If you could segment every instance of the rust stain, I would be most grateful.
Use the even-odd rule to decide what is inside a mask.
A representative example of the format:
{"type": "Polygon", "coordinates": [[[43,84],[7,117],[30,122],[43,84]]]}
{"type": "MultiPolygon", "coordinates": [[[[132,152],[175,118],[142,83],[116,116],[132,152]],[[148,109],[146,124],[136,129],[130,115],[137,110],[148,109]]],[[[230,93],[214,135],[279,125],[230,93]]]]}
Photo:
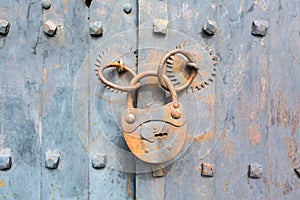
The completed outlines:
{"type": "Polygon", "coordinates": [[[47,69],[43,69],[42,80],[44,85],[45,84],[46,84],[48,80],[47,75],[47,69]]]}
{"type": "Polygon", "coordinates": [[[213,110],[215,102],[215,95],[211,94],[209,94],[206,99],[206,103],[208,112],[211,117],[213,110]]]}
{"type": "Polygon", "coordinates": [[[267,79],[264,77],[262,77],[261,80],[261,92],[260,103],[261,107],[260,107],[262,111],[265,107],[266,103],[266,93],[267,83],[267,79]]]}
{"type": "Polygon", "coordinates": [[[215,103],[215,95],[211,94],[209,94],[206,99],[206,103],[211,106],[212,105],[216,104],[215,103]]]}
{"type": "Polygon", "coordinates": [[[55,69],[59,69],[61,67],[59,66],[61,65],[57,64],[52,67],[55,69]]]}
{"type": "Polygon", "coordinates": [[[234,142],[227,140],[229,139],[227,133],[226,129],[224,129],[220,137],[220,142],[221,140],[224,144],[222,148],[223,150],[221,151],[225,154],[225,158],[228,160],[231,160],[235,151],[236,151],[236,147],[234,143],[234,142]]]}
{"type": "Polygon", "coordinates": [[[228,160],[232,160],[234,152],[236,151],[236,148],[234,143],[230,141],[229,141],[225,143],[223,147],[223,151],[225,154],[225,158],[228,160]]]}
{"type": "Polygon", "coordinates": [[[255,111],[253,112],[251,112],[250,114],[250,118],[253,122],[256,118],[256,114],[255,111]]]}
{"type": "Polygon", "coordinates": [[[4,180],[0,180],[0,188],[1,188],[5,187],[5,183],[4,180]]]}
{"type": "Polygon", "coordinates": [[[257,125],[252,125],[248,127],[248,131],[250,142],[251,140],[251,145],[257,145],[261,143],[261,124],[259,125],[255,124],[257,125]]]}
{"type": "Polygon", "coordinates": [[[228,130],[224,129],[221,134],[220,137],[220,141],[225,141],[227,139],[228,135],[227,136],[227,131],[228,130]]]}
{"type": "Polygon", "coordinates": [[[208,140],[214,139],[215,137],[215,132],[207,132],[209,133],[204,133],[198,136],[194,137],[188,137],[188,141],[191,142],[197,142],[195,143],[202,142],[208,140]]]}
{"type": "Polygon", "coordinates": [[[279,126],[283,126],[287,127],[289,125],[290,119],[290,113],[288,107],[288,103],[285,99],[284,101],[283,92],[281,88],[279,92],[279,97],[277,111],[277,116],[276,114],[277,121],[277,125],[279,126]]]}
{"type": "Polygon", "coordinates": [[[132,136],[128,134],[124,134],[124,137],[127,144],[131,151],[135,154],[142,154],[146,153],[142,150],[145,149],[144,147],[143,149],[143,143],[142,143],[140,138],[133,136],[132,136]]]}
{"type": "Polygon", "coordinates": [[[130,197],[132,194],[131,187],[130,189],[131,181],[129,176],[127,179],[127,192],[130,197]]]}
{"type": "Polygon", "coordinates": [[[268,115],[268,124],[269,126],[273,126],[275,123],[275,119],[273,114],[274,112],[274,101],[272,98],[270,101],[270,109],[268,115]]]}
{"type": "Polygon", "coordinates": [[[70,0],[64,0],[63,2],[64,6],[64,10],[66,11],[67,14],[69,12],[69,8],[70,0]]]}
{"type": "Polygon", "coordinates": [[[292,165],[293,167],[296,161],[297,146],[297,142],[295,138],[291,138],[293,139],[290,139],[289,143],[289,147],[288,156],[292,165]]]}

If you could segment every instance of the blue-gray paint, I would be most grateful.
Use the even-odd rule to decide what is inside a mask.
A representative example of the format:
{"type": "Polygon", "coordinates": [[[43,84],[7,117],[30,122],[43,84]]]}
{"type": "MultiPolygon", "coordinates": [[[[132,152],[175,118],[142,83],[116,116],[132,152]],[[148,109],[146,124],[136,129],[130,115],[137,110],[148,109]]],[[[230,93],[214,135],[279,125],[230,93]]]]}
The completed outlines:
{"type": "MultiPolygon", "coordinates": [[[[231,1],[149,1],[109,1],[93,0],[89,8],[81,1],[52,1],[51,7],[43,9],[40,1],[8,1],[0,0],[0,18],[9,21],[10,27],[8,34],[0,37],[0,154],[4,156],[1,163],[11,160],[11,169],[0,170],[0,199],[136,199],[256,199],[297,199],[300,194],[300,180],[294,169],[300,167],[299,146],[300,137],[299,128],[299,78],[300,74],[299,61],[300,40],[299,33],[299,20],[300,4],[295,0],[283,2],[266,0],[252,1],[237,0],[231,1]],[[96,144],[92,142],[101,131],[94,124],[101,124],[110,141],[119,148],[128,150],[121,135],[121,131],[112,120],[113,116],[103,112],[92,114],[91,110],[109,108],[110,103],[107,92],[101,97],[103,90],[97,91],[101,86],[95,85],[94,74],[95,54],[103,54],[102,62],[109,62],[118,58],[129,49],[153,47],[170,50],[181,43],[185,36],[193,38],[204,48],[213,48],[218,58],[216,87],[210,87],[210,93],[198,93],[199,100],[205,98],[209,95],[215,96],[215,101],[208,99],[213,109],[212,124],[208,130],[224,126],[221,133],[213,136],[205,132],[207,137],[201,137],[205,123],[212,122],[205,117],[207,106],[203,100],[198,101],[200,111],[196,114],[190,94],[180,93],[178,98],[188,107],[190,130],[198,128],[192,123],[201,121],[196,138],[188,139],[186,143],[193,143],[177,161],[165,168],[165,177],[153,177],[152,173],[136,174],[121,172],[111,167],[118,164],[118,160],[112,159],[111,155],[107,155],[104,168],[101,162],[101,169],[93,168],[90,147],[79,139],[88,139],[87,144],[96,145],[99,155],[105,156],[101,150],[110,146],[101,140],[96,144]],[[90,68],[86,70],[81,85],[87,85],[86,101],[80,110],[88,138],[80,138],[74,125],[72,104],[75,87],[74,83],[84,59],[90,68]],[[151,34],[154,18],[169,20],[169,31],[165,36],[151,34]],[[269,21],[268,30],[258,37],[251,34],[254,20],[269,21]],[[100,21],[103,26],[103,37],[90,37],[89,21],[100,21]],[[121,48],[117,50],[110,49],[107,41],[112,35],[137,27],[141,28],[129,36],[121,34],[118,40],[110,41],[114,48],[117,42],[121,48]],[[47,152],[56,152],[59,156],[59,161],[56,169],[47,169],[45,160],[47,152]],[[52,38],[43,33],[43,22],[51,20],[57,24],[57,32],[52,38]],[[202,30],[207,19],[216,21],[218,28],[215,35],[209,36],[202,30]],[[201,163],[214,163],[214,177],[203,177],[201,163]],[[131,12],[123,11],[129,2],[131,6],[131,12]],[[256,168],[252,175],[249,170],[256,168]],[[129,46],[122,46],[123,42],[129,46]]],[[[151,68],[141,64],[157,61],[151,59],[156,51],[158,57],[163,55],[163,50],[144,50],[139,52],[137,60],[125,61],[134,67],[136,61],[140,66],[137,71],[145,71],[151,68]]],[[[146,97],[152,98],[156,102],[163,100],[163,95],[144,92],[144,97],[139,96],[139,105],[148,101],[146,97]]],[[[114,96],[120,108],[125,105],[126,95],[114,96]]],[[[135,160],[128,159],[126,164],[134,170],[135,160]]],[[[136,160],[136,169],[146,167],[136,160]]],[[[93,163],[101,161],[99,156],[93,163]]]]}

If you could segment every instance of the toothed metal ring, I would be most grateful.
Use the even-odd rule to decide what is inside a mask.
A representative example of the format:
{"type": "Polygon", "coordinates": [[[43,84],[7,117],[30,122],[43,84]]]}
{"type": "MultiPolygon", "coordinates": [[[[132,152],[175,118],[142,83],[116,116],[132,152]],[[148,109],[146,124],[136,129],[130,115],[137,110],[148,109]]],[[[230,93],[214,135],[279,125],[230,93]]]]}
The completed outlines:
{"type": "Polygon", "coordinates": [[[159,65],[157,74],[160,85],[166,90],[168,90],[168,88],[166,85],[166,84],[163,79],[164,67],[168,59],[172,56],[176,54],[180,54],[184,56],[188,61],[188,62],[186,65],[187,68],[191,70],[190,71],[189,77],[185,83],[179,86],[175,87],[176,92],[177,91],[181,91],[187,88],[193,81],[197,74],[198,66],[196,63],[195,59],[193,57],[188,51],[181,49],[176,49],[167,53],[162,60],[159,65]]]}

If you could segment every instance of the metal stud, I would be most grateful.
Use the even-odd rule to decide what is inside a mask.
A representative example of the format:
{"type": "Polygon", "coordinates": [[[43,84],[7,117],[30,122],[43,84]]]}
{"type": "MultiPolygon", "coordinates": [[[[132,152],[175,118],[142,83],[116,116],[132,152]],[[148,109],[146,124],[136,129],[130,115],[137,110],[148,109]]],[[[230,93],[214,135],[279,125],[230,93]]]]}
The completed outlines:
{"type": "Polygon", "coordinates": [[[163,168],[162,168],[152,171],[152,177],[164,177],[165,175],[165,169],[163,168]]]}
{"type": "Polygon", "coordinates": [[[124,3],[123,10],[126,14],[127,14],[131,13],[132,9],[132,8],[131,4],[127,3],[125,5],[124,3]]]}
{"type": "Polygon", "coordinates": [[[89,31],[91,36],[95,37],[99,37],[103,35],[103,27],[101,22],[99,21],[93,21],[95,22],[90,22],[89,27],[89,31]]]}
{"type": "Polygon", "coordinates": [[[201,175],[205,177],[213,177],[215,172],[215,166],[214,164],[206,163],[202,163],[201,166],[201,175]]]}
{"type": "Polygon", "coordinates": [[[42,0],[41,4],[43,9],[49,9],[51,6],[51,0],[42,0]]]}
{"type": "Polygon", "coordinates": [[[254,163],[249,165],[249,169],[248,174],[249,178],[261,178],[262,176],[262,165],[261,165],[257,163],[254,163]]]}
{"type": "Polygon", "coordinates": [[[214,35],[216,33],[217,29],[217,23],[215,21],[211,20],[207,20],[203,28],[203,30],[204,30],[206,34],[210,35],[214,35]]]}
{"type": "Polygon", "coordinates": [[[10,23],[8,21],[1,19],[0,20],[0,35],[6,36],[9,32],[10,27],[10,23]]]}
{"type": "Polygon", "coordinates": [[[43,26],[43,30],[46,35],[50,36],[54,36],[56,34],[57,28],[56,24],[52,21],[48,20],[49,21],[44,22],[43,26]]]}
{"type": "Polygon", "coordinates": [[[269,22],[264,20],[254,20],[252,24],[252,30],[251,34],[255,36],[263,37],[264,36],[268,33],[267,32],[269,26],[269,22]]]}
{"type": "Polygon", "coordinates": [[[60,157],[60,153],[59,153],[56,151],[48,151],[47,153],[46,151],[45,158],[45,167],[49,169],[57,169],[59,164],[60,157]]]}
{"type": "Polygon", "coordinates": [[[11,168],[12,164],[12,158],[10,149],[4,149],[0,150],[0,170],[5,171],[5,170],[9,170],[11,168]]]}
{"type": "Polygon", "coordinates": [[[154,19],[153,28],[153,32],[157,34],[165,35],[167,34],[168,26],[168,20],[162,19],[156,19],[158,18],[154,19]]]}
{"type": "Polygon", "coordinates": [[[179,109],[175,109],[171,111],[171,114],[172,118],[177,119],[181,118],[182,114],[180,110],[179,109]]]}
{"type": "Polygon", "coordinates": [[[134,123],[136,119],[135,115],[131,113],[129,113],[125,118],[126,122],[130,124],[134,123]]]}
{"type": "Polygon", "coordinates": [[[106,167],[107,161],[107,156],[105,155],[98,155],[96,159],[95,157],[92,161],[92,167],[95,169],[102,169],[106,167]]]}

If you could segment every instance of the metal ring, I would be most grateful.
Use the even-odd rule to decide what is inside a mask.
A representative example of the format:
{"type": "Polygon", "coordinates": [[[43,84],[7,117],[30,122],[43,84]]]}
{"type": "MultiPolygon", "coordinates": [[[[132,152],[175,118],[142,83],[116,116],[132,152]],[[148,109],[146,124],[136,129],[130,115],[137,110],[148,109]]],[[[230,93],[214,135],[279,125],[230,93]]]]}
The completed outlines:
{"type": "Polygon", "coordinates": [[[187,88],[192,82],[196,76],[197,75],[197,71],[196,62],[192,55],[187,51],[182,49],[176,49],[167,53],[162,60],[159,65],[157,73],[158,79],[161,86],[166,90],[168,90],[167,86],[162,77],[164,69],[165,64],[168,59],[173,55],[177,54],[181,54],[187,58],[189,62],[189,63],[185,66],[190,67],[191,71],[188,80],[183,84],[181,86],[175,87],[175,91],[181,91],[187,88]]]}
{"type": "MultiPolygon", "coordinates": [[[[177,94],[173,85],[168,77],[164,74],[162,76],[164,83],[166,83],[167,87],[170,92],[170,97],[171,95],[172,102],[176,102],[178,101],[177,94]]],[[[131,80],[130,85],[137,85],[137,84],[142,78],[150,76],[154,76],[157,77],[157,72],[155,71],[148,71],[146,72],[145,72],[138,74],[131,80]]],[[[133,92],[132,92],[128,94],[128,108],[133,108],[133,92]]],[[[139,86],[140,88],[140,85],[139,86]]]]}
{"type": "Polygon", "coordinates": [[[113,67],[118,68],[122,67],[126,72],[129,72],[134,78],[136,75],[136,73],[131,69],[123,64],[122,65],[118,62],[112,62],[114,63],[105,64],[98,68],[98,77],[100,78],[101,82],[110,87],[113,89],[119,90],[125,92],[131,92],[135,90],[140,87],[140,83],[136,83],[135,85],[126,86],[118,85],[109,81],[104,75],[103,72],[106,68],[110,68],[113,67]]]}

